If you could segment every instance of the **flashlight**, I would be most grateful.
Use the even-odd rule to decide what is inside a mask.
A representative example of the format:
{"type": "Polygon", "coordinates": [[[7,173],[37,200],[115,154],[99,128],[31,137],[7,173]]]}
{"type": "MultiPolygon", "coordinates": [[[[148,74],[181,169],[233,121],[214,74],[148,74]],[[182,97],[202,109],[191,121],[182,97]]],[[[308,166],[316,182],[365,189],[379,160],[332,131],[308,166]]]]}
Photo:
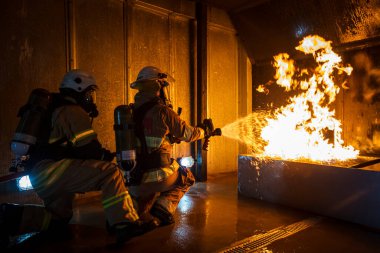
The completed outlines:
{"type": "Polygon", "coordinates": [[[189,157],[182,157],[180,160],[180,165],[184,167],[188,167],[188,168],[193,166],[194,164],[194,158],[191,156],[187,156],[189,157]]]}
{"type": "Polygon", "coordinates": [[[30,181],[29,176],[25,175],[27,176],[19,177],[21,178],[17,179],[17,186],[19,190],[20,191],[24,191],[33,189],[33,187],[30,181]]]}

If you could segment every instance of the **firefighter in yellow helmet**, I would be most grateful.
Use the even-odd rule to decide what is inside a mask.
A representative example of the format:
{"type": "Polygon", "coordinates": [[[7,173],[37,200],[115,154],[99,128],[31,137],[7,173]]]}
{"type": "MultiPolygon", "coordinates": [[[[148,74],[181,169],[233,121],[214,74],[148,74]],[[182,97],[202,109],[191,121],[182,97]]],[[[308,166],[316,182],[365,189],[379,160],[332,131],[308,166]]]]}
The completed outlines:
{"type": "Polygon", "coordinates": [[[44,206],[30,205],[18,205],[5,203],[0,206],[0,232],[1,246],[6,247],[9,236],[31,232],[40,231],[59,232],[65,229],[73,214],[72,205],[75,193],[82,193],[92,191],[102,191],[102,202],[108,224],[116,230],[117,242],[121,243],[134,236],[141,234],[149,229],[149,224],[142,224],[136,211],[133,206],[132,200],[125,186],[123,176],[117,165],[111,162],[114,158],[114,154],[102,147],[92,126],[92,118],[98,116],[98,111],[96,105],[96,94],[97,86],[94,78],[86,72],[79,70],[72,70],[65,74],[60,87],[60,92],[52,94],[52,105],[50,120],[51,127],[48,142],[31,148],[30,155],[27,165],[30,169],[30,180],[39,197],[44,201],[44,206]]]}
{"type": "Polygon", "coordinates": [[[146,66],[138,74],[136,81],[131,84],[130,87],[139,91],[135,96],[134,108],[133,112],[137,139],[137,167],[135,170],[135,174],[138,184],[130,187],[130,191],[133,198],[137,200],[138,212],[144,218],[148,217],[158,220],[159,224],[164,225],[170,224],[174,222],[173,214],[180,200],[195,182],[194,178],[190,170],[180,167],[176,160],[171,158],[171,155],[173,143],[169,137],[173,137],[180,141],[191,142],[205,137],[205,130],[199,127],[190,126],[173,111],[169,102],[168,89],[169,82],[174,80],[171,76],[163,72],[159,68],[152,66],[146,66]]]}

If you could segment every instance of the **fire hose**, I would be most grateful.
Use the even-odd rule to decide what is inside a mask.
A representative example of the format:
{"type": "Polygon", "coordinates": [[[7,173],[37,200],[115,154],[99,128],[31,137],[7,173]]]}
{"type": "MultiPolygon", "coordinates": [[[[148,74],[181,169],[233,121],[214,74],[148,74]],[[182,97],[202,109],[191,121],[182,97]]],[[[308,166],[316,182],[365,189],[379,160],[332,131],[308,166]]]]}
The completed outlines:
{"type": "Polygon", "coordinates": [[[5,182],[13,180],[19,178],[28,174],[28,171],[20,171],[18,172],[17,172],[6,175],[0,177],[0,183],[5,183],[5,182]]]}

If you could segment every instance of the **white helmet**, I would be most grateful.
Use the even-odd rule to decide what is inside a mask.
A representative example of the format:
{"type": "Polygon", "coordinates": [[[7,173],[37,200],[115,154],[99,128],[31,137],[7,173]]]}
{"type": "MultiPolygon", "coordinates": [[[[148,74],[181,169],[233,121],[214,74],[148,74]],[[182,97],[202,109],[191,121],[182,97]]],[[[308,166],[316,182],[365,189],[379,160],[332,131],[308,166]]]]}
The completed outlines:
{"type": "Polygon", "coordinates": [[[138,89],[142,88],[140,84],[144,83],[147,81],[151,81],[160,80],[164,82],[160,82],[162,86],[166,86],[170,84],[165,80],[171,81],[169,82],[174,82],[175,80],[173,77],[166,73],[162,71],[158,68],[153,66],[147,66],[143,68],[142,68],[138,74],[136,81],[130,84],[130,87],[134,89],[138,89]]]}
{"type": "Polygon", "coordinates": [[[64,76],[60,86],[60,89],[64,89],[66,88],[71,89],[77,92],[81,92],[85,90],[90,87],[94,89],[98,88],[95,81],[94,77],[89,74],[88,73],[78,69],[73,69],[66,73],[64,76]]]}

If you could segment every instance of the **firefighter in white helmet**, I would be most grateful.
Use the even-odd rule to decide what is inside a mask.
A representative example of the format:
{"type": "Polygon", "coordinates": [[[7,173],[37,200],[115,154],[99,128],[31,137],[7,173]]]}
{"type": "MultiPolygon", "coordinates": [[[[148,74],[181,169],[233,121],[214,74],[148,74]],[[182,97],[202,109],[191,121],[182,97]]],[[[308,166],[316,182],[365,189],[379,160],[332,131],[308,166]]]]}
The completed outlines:
{"type": "Polygon", "coordinates": [[[191,142],[205,137],[205,130],[199,127],[195,127],[188,125],[185,121],[180,118],[178,114],[171,109],[170,100],[168,94],[168,88],[169,82],[175,81],[172,77],[158,68],[153,66],[148,66],[141,69],[135,81],[129,86],[133,89],[137,89],[138,93],[135,96],[134,110],[133,111],[136,126],[137,146],[137,167],[135,170],[135,174],[138,184],[130,187],[130,191],[133,198],[137,200],[138,212],[143,218],[158,220],[160,225],[166,225],[174,222],[173,214],[180,200],[193,184],[195,180],[190,170],[185,168],[180,167],[176,160],[171,158],[171,155],[173,143],[169,137],[173,137],[180,141],[191,142]]]}
{"type": "Polygon", "coordinates": [[[65,74],[58,93],[52,94],[52,112],[49,119],[51,126],[48,142],[40,144],[31,149],[27,165],[30,169],[30,180],[36,192],[44,202],[44,206],[30,205],[18,205],[5,203],[0,206],[0,237],[2,246],[6,245],[9,236],[35,231],[50,231],[59,232],[65,229],[73,214],[72,205],[75,193],[82,193],[92,191],[102,191],[102,202],[108,224],[116,230],[117,242],[121,243],[132,237],[143,233],[149,229],[149,224],[142,224],[136,211],[133,206],[131,197],[124,184],[124,178],[117,165],[111,162],[114,158],[114,154],[102,147],[92,126],[91,119],[98,116],[98,111],[96,105],[96,95],[97,85],[94,78],[86,72],[79,70],[72,70],[65,74]]]}

